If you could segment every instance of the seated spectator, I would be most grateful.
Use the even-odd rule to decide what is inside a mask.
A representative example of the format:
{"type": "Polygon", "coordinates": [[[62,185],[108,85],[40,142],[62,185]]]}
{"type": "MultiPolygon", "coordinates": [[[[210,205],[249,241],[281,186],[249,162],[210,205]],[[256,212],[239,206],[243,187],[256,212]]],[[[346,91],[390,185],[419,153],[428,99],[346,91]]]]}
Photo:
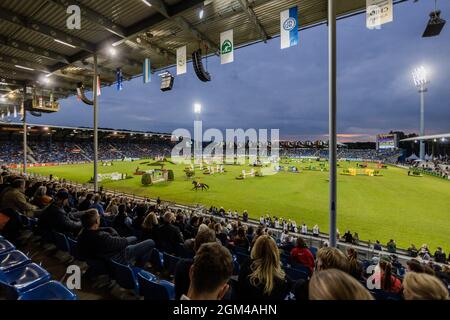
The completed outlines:
{"type": "Polygon", "coordinates": [[[303,238],[299,237],[298,239],[297,237],[296,245],[292,250],[290,254],[291,256],[291,261],[294,263],[300,264],[300,265],[308,267],[310,272],[310,276],[313,273],[315,265],[314,257],[303,238]]]}
{"type": "Polygon", "coordinates": [[[83,201],[80,202],[79,207],[78,206],[79,211],[85,211],[87,210],[91,207],[92,203],[92,198],[93,200],[94,194],[92,193],[88,193],[83,201]]]}
{"type": "Polygon", "coordinates": [[[281,266],[280,259],[280,254],[275,242],[269,235],[260,235],[256,241],[252,249],[250,259],[242,264],[240,271],[236,292],[236,298],[240,300],[245,300],[249,299],[256,300],[283,300],[287,295],[291,287],[281,266]]]}
{"type": "Polygon", "coordinates": [[[348,243],[353,243],[353,237],[350,231],[348,229],[345,234],[343,236],[345,242],[348,243]]]}
{"type": "Polygon", "coordinates": [[[163,223],[155,230],[156,236],[156,243],[158,248],[165,252],[169,254],[176,254],[178,246],[184,242],[183,236],[178,228],[173,224],[175,221],[175,215],[169,211],[164,214],[163,219],[163,223]]]}
{"type": "Polygon", "coordinates": [[[101,203],[101,196],[98,194],[96,194],[93,199],[93,202],[90,207],[92,209],[96,209],[100,215],[101,216],[103,217],[105,214],[103,205],[101,203]]]}
{"type": "Polygon", "coordinates": [[[391,253],[396,253],[396,243],[393,239],[389,239],[391,240],[387,243],[386,247],[388,252],[391,253]]]}
{"type": "Polygon", "coordinates": [[[158,219],[155,213],[153,212],[152,212],[147,215],[142,224],[141,229],[142,232],[141,235],[142,240],[151,239],[155,240],[156,234],[156,230],[159,226],[158,219]]]}
{"type": "Polygon", "coordinates": [[[448,289],[444,286],[440,280],[434,276],[424,273],[408,272],[405,276],[403,282],[403,293],[405,300],[449,300],[449,293],[448,289]]]}
{"type": "MultiPolygon", "coordinates": [[[[175,294],[177,301],[183,294],[187,294],[190,285],[189,272],[191,266],[193,262],[193,259],[180,259],[176,267],[174,280],[175,284],[175,294]]],[[[198,232],[194,242],[194,252],[197,252],[204,243],[216,242],[216,237],[214,231],[210,229],[198,232]]]]}
{"type": "Polygon", "coordinates": [[[76,213],[70,213],[66,212],[64,208],[68,205],[69,194],[67,189],[60,189],[56,194],[56,198],[54,202],[47,207],[41,214],[38,221],[38,229],[42,234],[47,235],[52,231],[60,232],[69,236],[76,236],[82,228],[81,222],[76,213]]]}
{"type": "Polygon", "coordinates": [[[441,263],[446,263],[446,254],[444,252],[441,247],[438,247],[434,254],[434,258],[436,262],[441,263]]]}
{"type": "Polygon", "coordinates": [[[319,237],[319,226],[317,224],[313,227],[312,232],[314,237],[319,237]]]}
{"type": "Polygon", "coordinates": [[[363,270],[361,263],[358,260],[358,256],[357,251],[353,248],[347,248],[347,256],[349,264],[349,274],[353,276],[355,279],[359,280],[362,278],[363,270]]]}
{"type": "Polygon", "coordinates": [[[137,205],[134,210],[134,217],[132,220],[132,227],[136,230],[141,230],[141,227],[144,220],[147,214],[148,210],[148,205],[145,203],[141,203],[137,205]]]}
{"type": "Polygon", "coordinates": [[[184,235],[186,239],[191,238],[195,238],[197,233],[198,229],[200,223],[199,218],[197,215],[192,215],[189,221],[189,222],[185,228],[185,232],[184,235]]]}
{"type": "Polygon", "coordinates": [[[349,263],[347,258],[339,249],[331,247],[323,247],[318,250],[317,255],[317,263],[316,269],[320,271],[320,270],[331,269],[338,269],[348,273],[349,271],[349,263]]]}
{"type": "Polygon", "coordinates": [[[47,189],[46,187],[41,185],[36,190],[33,196],[31,203],[32,204],[36,206],[40,209],[42,209],[49,205],[53,200],[51,197],[47,195],[47,189]]]}
{"type": "Polygon", "coordinates": [[[236,237],[235,237],[233,242],[234,246],[239,247],[248,251],[250,244],[247,238],[245,233],[245,229],[243,227],[239,227],[236,237]]]}
{"type": "Polygon", "coordinates": [[[155,244],[153,240],[146,240],[136,244],[136,237],[122,237],[112,228],[100,228],[100,216],[96,209],[88,209],[81,217],[83,227],[82,231],[78,237],[78,245],[81,256],[87,259],[112,259],[120,263],[129,264],[135,264],[140,267],[144,267],[145,263],[149,261],[152,250],[155,244]]]}
{"type": "Polygon", "coordinates": [[[375,277],[375,281],[380,281],[381,289],[387,292],[395,293],[399,293],[401,290],[401,281],[392,274],[392,267],[391,260],[389,256],[383,256],[380,260],[376,269],[375,277]]]}
{"type": "Polygon", "coordinates": [[[112,225],[114,229],[118,232],[120,236],[126,237],[131,236],[133,235],[132,222],[131,218],[127,216],[126,210],[126,206],[122,203],[118,208],[118,212],[116,216],[115,215],[113,221],[112,225]]]}
{"type": "Polygon", "coordinates": [[[309,285],[309,296],[310,300],[375,300],[367,289],[362,286],[362,284],[345,272],[337,269],[329,269],[315,272],[311,278],[309,285]]]}
{"type": "Polygon", "coordinates": [[[359,236],[357,232],[355,232],[353,236],[353,244],[358,245],[359,243],[359,236]]]}
{"type": "Polygon", "coordinates": [[[248,214],[247,210],[244,210],[243,212],[242,221],[244,222],[248,222],[248,214]]]}
{"type": "Polygon", "coordinates": [[[412,245],[407,249],[408,253],[409,256],[413,257],[417,257],[418,255],[418,251],[415,245],[414,244],[410,244],[412,245]]]}
{"type": "Polygon", "coordinates": [[[374,245],[374,250],[381,251],[382,251],[382,247],[379,240],[376,240],[376,241],[374,245]]]}
{"type": "Polygon", "coordinates": [[[118,214],[118,201],[116,198],[112,198],[105,210],[106,214],[105,212],[106,215],[114,216],[118,214]]]}
{"type": "Polygon", "coordinates": [[[219,223],[216,223],[214,227],[215,235],[216,233],[216,238],[219,239],[223,246],[228,246],[228,237],[224,230],[223,226],[219,223]]]}
{"type": "Polygon", "coordinates": [[[37,207],[28,202],[24,193],[25,191],[25,180],[20,178],[15,178],[12,182],[10,187],[6,187],[2,192],[0,200],[0,209],[10,209],[21,213],[30,216],[32,216],[37,207]]]}
{"type": "Polygon", "coordinates": [[[190,285],[187,295],[182,295],[181,300],[221,300],[229,289],[228,283],[233,271],[233,264],[230,252],[224,247],[217,243],[206,243],[201,246],[197,253],[193,264],[190,268],[189,277],[190,275],[190,285]]]}

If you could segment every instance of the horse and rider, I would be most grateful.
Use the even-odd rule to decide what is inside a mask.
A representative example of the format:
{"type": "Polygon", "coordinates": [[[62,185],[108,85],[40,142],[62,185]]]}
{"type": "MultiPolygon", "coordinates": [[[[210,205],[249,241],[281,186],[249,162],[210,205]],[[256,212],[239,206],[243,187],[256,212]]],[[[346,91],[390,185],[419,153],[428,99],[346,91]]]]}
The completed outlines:
{"type": "Polygon", "coordinates": [[[206,190],[206,192],[209,188],[209,186],[207,184],[199,182],[194,180],[193,182],[192,180],[192,183],[194,186],[192,190],[198,191],[200,189],[201,191],[206,190]]]}

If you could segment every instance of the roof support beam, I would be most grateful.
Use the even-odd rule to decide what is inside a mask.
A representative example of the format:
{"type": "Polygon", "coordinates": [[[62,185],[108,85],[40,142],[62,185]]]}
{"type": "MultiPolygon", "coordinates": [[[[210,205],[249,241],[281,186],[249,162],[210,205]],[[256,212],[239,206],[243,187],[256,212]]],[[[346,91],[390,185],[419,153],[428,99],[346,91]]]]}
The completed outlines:
{"type": "Polygon", "coordinates": [[[240,3],[242,8],[246,14],[248,18],[253,25],[254,27],[261,36],[262,39],[266,44],[269,37],[267,33],[258,18],[253,10],[250,6],[248,0],[239,0],[240,3]]]}
{"type": "Polygon", "coordinates": [[[89,52],[95,52],[95,45],[86,41],[39,22],[29,18],[20,15],[0,7],[0,20],[8,21],[8,22],[38,33],[51,39],[56,40],[62,41],[70,45],[89,52]]]}

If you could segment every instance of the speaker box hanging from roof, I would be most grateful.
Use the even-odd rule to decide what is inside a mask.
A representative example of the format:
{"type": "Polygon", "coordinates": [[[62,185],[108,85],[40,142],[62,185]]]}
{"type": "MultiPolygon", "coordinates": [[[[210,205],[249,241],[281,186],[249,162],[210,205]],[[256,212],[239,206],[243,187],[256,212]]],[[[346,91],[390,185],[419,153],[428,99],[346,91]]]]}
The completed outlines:
{"type": "Polygon", "coordinates": [[[197,76],[201,81],[206,82],[211,81],[211,77],[209,73],[205,70],[203,66],[202,59],[201,49],[197,49],[199,50],[194,51],[192,55],[192,59],[195,72],[197,76]]]}

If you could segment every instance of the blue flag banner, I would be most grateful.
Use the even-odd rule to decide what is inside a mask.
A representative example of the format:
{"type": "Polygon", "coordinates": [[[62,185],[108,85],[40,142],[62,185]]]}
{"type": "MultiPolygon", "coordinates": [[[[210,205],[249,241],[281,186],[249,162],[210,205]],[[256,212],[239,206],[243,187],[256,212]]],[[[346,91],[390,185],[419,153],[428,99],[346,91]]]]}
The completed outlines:
{"type": "Polygon", "coordinates": [[[116,73],[117,89],[119,91],[121,91],[123,88],[123,79],[122,70],[121,68],[117,68],[116,73]]]}
{"type": "Polygon", "coordinates": [[[143,66],[143,80],[144,84],[151,82],[151,64],[150,59],[146,58],[144,61],[143,66]]]}
{"type": "Polygon", "coordinates": [[[298,45],[299,40],[298,29],[298,10],[297,6],[285,10],[280,13],[280,29],[281,49],[288,48],[292,46],[298,45]]]}

